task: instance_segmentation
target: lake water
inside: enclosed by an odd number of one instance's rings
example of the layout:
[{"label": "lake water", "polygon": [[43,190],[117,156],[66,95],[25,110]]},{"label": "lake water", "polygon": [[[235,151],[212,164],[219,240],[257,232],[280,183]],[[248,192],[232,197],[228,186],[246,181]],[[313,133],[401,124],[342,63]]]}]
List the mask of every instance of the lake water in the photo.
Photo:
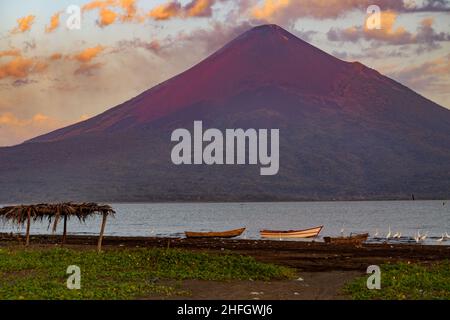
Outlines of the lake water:
[{"label": "lake water", "polygon": [[[450,201],[363,201],[359,202],[300,202],[278,203],[164,203],[132,204],[112,204],[117,213],[115,218],[108,218],[105,234],[117,236],[147,236],[184,237],[184,231],[216,231],[246,227],[246,232],[239,238],[259,239],[259,229],[302,229],[320,225],[324,225],[321,236],[337,236],[344,228],[344,234],[368,232],[373,236],[377,230],[380,238],[385,237],[390,225],[392,233],[402,232],[402,241],[411,240],[418,231],[422,234],[428,233],[427,244],[437,244],[437,240],[445,232],[450,233]],[[101,218],[93,218],[82,224],[75,219],[68,222],[68,230],[70,234],[99,234]],[[31,234],[47,234],[52,233],[46,222],[41,223],[35,222],[31,228]],[[14,227],[8,224],[0,224],[0,232],[24,232],[23,228]],[[58,233],[62,232],[62,223],[59,224]],[[450,240],[440,243],[450,245]]]}]

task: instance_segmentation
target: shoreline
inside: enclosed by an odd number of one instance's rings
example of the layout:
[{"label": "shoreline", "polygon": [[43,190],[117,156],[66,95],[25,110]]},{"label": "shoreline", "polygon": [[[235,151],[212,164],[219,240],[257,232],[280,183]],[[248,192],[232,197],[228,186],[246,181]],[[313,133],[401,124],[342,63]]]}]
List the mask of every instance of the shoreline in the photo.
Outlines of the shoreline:
[{"label": "shoreline", "polygon": [[[89,201],[85,200],[80,202],[92,202],[106,204],[151,204],[236,204],[259,203],[263,204],[270,203],[275,203],[279,204],[286,203],[297,203],[328,202],[332,203],[339,202],[396,202],[415,201],[419,202],[424,201],[437,201],[450,202],[450,199],[432,197],[412,200],[411,198],[403,197],[396,198],[387,197],[385,198],[381,197],[379,198],[360,198],[324,199],[278,199],[267,200],[261,199],[250,200],[240,199],[235,199],[225,200],[221,199],[215,200],[143,200],[141,201],[137,200],[133,201],[109,200],[104,201],[100,200],[93,200]],[[34,201],[25,201],[21,202],[0,202],[1,206],[10,206],[37,203]],[[48,202],[59,202],[57,200]],[[37,201],[38,202],[44,202],[42,201]]]},{"label": "shoreline", "polygon": [[[360,246],[328,244],[320,242],[311,242],[264,240],[230,239],[197,239],[175,238],[104,236],[103,241],[103,250],[141,248],[172,248],[195,251],[200,251],[220,253],[225,251],[254,257],[258,261],[277,264],[294,268],[300,271],[316,272],[331,271],[365,271],[368,266],[399,262],[420,262],[427,263],[446,260],[450,259],[450,245],[390,244],[364,244]],[[68,235],[65,246],[80,249],[94,249],[97,243],[98,236],[90,235]],[[62,235],[31,235],[30,248],[37,247],[48,247],[61,246]],[[25,240],[22,235],[0,234],[0,247],[24,247]]]}]

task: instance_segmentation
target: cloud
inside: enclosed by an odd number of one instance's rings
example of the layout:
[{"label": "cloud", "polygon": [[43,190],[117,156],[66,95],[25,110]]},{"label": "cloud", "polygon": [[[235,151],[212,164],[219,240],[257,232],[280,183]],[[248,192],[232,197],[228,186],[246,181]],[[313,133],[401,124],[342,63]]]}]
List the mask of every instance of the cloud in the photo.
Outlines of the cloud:
[{"label": "cloud", "polygon": [[41,114],[36,114],[33,118],[24,120],[17,117],[12,113],[11,112],[7,112],[7,113],[0,114],[0,125],[19,126],[26,126],[33,122],[40,122],[45,121],[49,119],[50,118],[46,116]]},{"label": "cloud", "polygon": [[125,13],[121,18],[122,21],[133,21],[135,18],[137,13],[136,0],[121,0],[120,2],[120,6],[125,12]]},{"label": "cloud", "polygon": [[275,14],[282,10],[286,8],[291,4],[291,0],[265,0],[263,4],[261,6],[257,6],[252,9],[251,13],[254,18],[263,20],[272,18]]},{"label": "cloud", "polygon": [[0,58],[5,57],[16,57],[21,55],[21,54],[20,50],[16,49],[10,49],[12,50],[8,50],[0,51]]},{"label": "cloud", "polygon": [[106,48],[100,45],[96,45],[98,46],[88,48],[83,50],[82,51],[71,56],[70,58],[79,62],[80,64],[74,72],[74,75],[78,75],[91,76],[94,74],[94,71],[99,69],[104,63],[93,63],[92,61],[100,55]]},{"label": "cloud", "polygon": [[332,51],[332,55],[340,59],[348,61],[358,61],[370,59],[379,60],[388,58],[392,58],[409,57],[409,55],[403,50],[384,50],[382,46],[381,48],[375,47],[370,47],[368,48],[362,49],[360,53],[352,53],[345,51],[340,51],[336,50]]},{"label": "cloud", "polygon": [[434,18],[428,17],[422,20],[416,36],[416,42],[423,44],[417,49],[416,53],[421,53],[425,51],[428,51],[440,48],[439,42],[450,41],[450,34],[443,32],[436,32],[433,27],[434,22]]},{"label": "cloud", "polygon": [[164,4],[162,4],[152,9],[148,14],[148,16],[156,20],[166,20],[171,19],[171,18],[180,16],[182,11],[182,7],[180,3],[176,1],[175,1]]},{"label": "cloud", "polygon": [[403,7],[405,12],[450,12],[450,2],[447,0],[424,0],[421,4],[417,4],[416,1],[412,0],[407,0],[409,1],[402,1],[404,2]]},{"label": "cloud", "polygon": [[94,0],[82,6],[82,11],[89,11],[104,8],[116,5],[117,1],[115,0]]},{"label": "cloud", "polygon": [[48,66],[46,63],[34,58],[25,58],[21,56],[17,56],[8,62],[0,65],[0,79],[11,77],[14,78],[27,78],[30,74],[43,72]]},{"label": "cloud", "polygon": [[448,77],[448,74],[450,74],[450,54],[434,59],[418,65],[413,65],[402,69],[398,71],[394,71],[389,74],[397,79],[414,87],[423,89],[432,86],[438,82],[445,81],[450,85]]},{"label": "cloud", "polygon": [[24,41],[24,52],[26,52],[36,49],[37,45],[36,46],[36,42],[35,40],[31,40],[29,41]]},{"label": "cloud", "polygon": [[26,78],[27,79],[19,79],[15,80],[12,84],[13,87],[19,87],[30,84],[35,83],[39,82],[38,81]]},{"label": "cloud", "polygon": [[63,55],[60,53],[56,53],[52,54],[49,58],[49,59],[54,61],[62,59]]},{"label": "cloud", "polygon": [[450,54],[447,54],[420,64],[414,64],[407,67],[401,67],[396,70],[388,72],[387,75],[396,80],[419,92],[425,94],[429,97],[433,98],[433,100],[442,105],[450,109],[450,96],[447,89],[450,87],[450,80],[448,76],[450,73]]},{"label": "cloud", "polygon": [[250,7],[248,15],[253,18],[260,20],[282,23],[289,23],[297,20],[301,17],[310,17],[318,19],[334,19],[343,16],[352,11],[356,10],[365,12],[370,5],[377,5],[384,10],[389,10],[408,13],[417,12],[446,12],[450,11],[450,3],[446,0],[427,0],[419,2],[411,0],[407,1],[395,0],[265,0],[261,3],[257,3]]},{"label": "cloud", "polygon": [[50,23],[46,28],[46,33],[50,33],[54,31],[59,27],[60,23],[60,18],[61,12],[56,12],[51,18]]},{"label": "cloud", "polygon": [[212,17],[212,7],[216,2],[216,0],[193,0],[188,3],[183,7],[179,1],[175,0],[157,6],[151,10],[147,15],[155,20],[168,20],[174,18],[181,18],[185,19],[193,17]]},{"label": "cloud", "polygon": [[28,16],[21,18],[17,19],[17,22],[18,24],[16,28],[12,30],[12,33],[23,33],[28,31],[32,29],[31,28],[35,21],[36,16],[32,15],[28,15]]},{"label": "cloud", "polygon": [[[137,16],[137,11],[136,0],[95,0],[86,4],[82,7],[82,11],[85,12],[95,10],[99,10],[99,26],[104,27],[112,24],[118,21],[127,22],[136,21],[141,22],[142,18]],[[111,9],[120,9],[124,12],[122,15]]]},{"label": "cloud", "polygon": [[187,4],[184,10],[187,17],[210,17],[212,14],[212,5],[216,2],[213,0],[194,0]]},{"label": "cloud", "polygon": [[102,8],[99,13],[100,17],[100,19],[98,23],[101,27],[107,26],[114,23],[116,21],[118,14],[115,12],[107,8]]},{"label": "cloud", "polygon": [[116,50],[124,50],[132,48],[141,48],[157,54],[159,53],[162,47],[161,43],[157,40],[153,40],[148,42],[144,41],[139,38],[135,38],[132,40],[121,40],[117,42],[116,46]]},{"label": "cloud", "polygon": [[374,29],[370,30],[365,26],[354,26],[344,29],[331,28],[328,32],[327,35],[328,40],[332,41],[347,42],[357,42],[361,40],[372,41],[394,45],[398,45],[417,44],[422,45],[421,50],[427,49],[429,50],[438,48],[438,42],[450,41],[450,34],[442,32],[439,33],[434,30],[433,25],[434,20],[431,18],[424,18],[417,29],[417,33],[412,33],[408,31],[403,27],[394,27],[398,16],[394,11],[384,11],[381,16],[381,29]]},{"label": "cloud", "polygon": [[100,69],[103,64],[101,63],[83,63],[75,70],[74,75],[93,76],[95,71],[99,69]]},{"label": "cloud", "polygon": [[61,127],[68,124],[68,123],[51,117],[41,113],[37,113],[30,118],[21,118],[10,112],[3,113],[0,113],[0,145],[13,145],[21,142],[30,137],[39,135]]},{"label": "cloud", "polygon": [[77,60],[79,62],[83,63],[87,63],[98,56],[101,52],[102,53],[105,49],[106,48],[100,45],[95,46],[97,47],[92,47],[85,49],[77,54],[73,55],[73,59]]},{"label": "cloud", "polygon": [[298,37],[307,42],[311,42],[314,36],[318,34],[318,32],[313,30],[307,30],[309,31],[302,30],[298,30],[294,32]]},{"label": "cloud", "polygon": [[253,26],[249,21],[245,21],[238,24],[226,24],[218,22],[211,23],[210,28],[200,28],[192,31],[189,33],[181,32],[171,41],[179,45],[185,45],[191,47],[203,47],[207,54],[219,49],[225,44],[252,28]]}]

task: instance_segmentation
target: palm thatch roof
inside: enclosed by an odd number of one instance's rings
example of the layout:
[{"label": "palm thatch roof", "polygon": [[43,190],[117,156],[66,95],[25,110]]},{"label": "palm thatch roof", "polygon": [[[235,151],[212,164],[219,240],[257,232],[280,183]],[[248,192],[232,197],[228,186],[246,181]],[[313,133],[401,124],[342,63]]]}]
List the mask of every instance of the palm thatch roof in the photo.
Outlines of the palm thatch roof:
[{"label": "palm thatch roof", "polygon": [[0,220],[11,222],[18,225],[24,225],[27,221],[29,214],[32,221],[48,219],[49,223],[54,222],[54,229],[56,229],[56,225],[61,217],[68,217],[66,218],[74,217],[78,218],[82,223],[89,217],[97,214],[100,215],[114,215],[115,212],[110,205],[99,205],[95,203],[84,203],[80,204],[70,203],[62,203],[60,204],[47,204],[25,205],[11,206],[0,208]]},{"label": "palm thatch roof", "polygon": [[31,221],[40,221],[47,219],[50,225],[53,221],[53,232],[56,231],[59,220],[62,218],[64,219],[64,226],[63,243],[65,242],[67,231],[67,221],[72,217],[78,218],[79,222],[85,222],[87,218],[96,215],[102,215],[103,218],[98,245],[98,250],[100,251],[107,216],[112,215],[114,216],[115,212],[111,206],[107,205],[101,205],[94,203],[84,203],[80,204],[70,203],[62,203],[58,204],[47,204],[25,205],[11,206],[0,208],[0,220],[22,226],[27,224],[26,239],[26,244],[29,245],[30,231],[30,227]]}]

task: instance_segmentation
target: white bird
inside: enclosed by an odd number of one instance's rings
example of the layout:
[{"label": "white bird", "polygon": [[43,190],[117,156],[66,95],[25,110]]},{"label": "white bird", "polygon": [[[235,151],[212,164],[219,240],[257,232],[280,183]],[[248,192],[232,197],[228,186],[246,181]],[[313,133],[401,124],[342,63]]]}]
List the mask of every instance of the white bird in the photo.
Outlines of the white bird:
[{"label": "white bird", "polygon": [[387,235],[386,236],[387,241],[391,236],[392,235],[391,228],[389,225],[389,230]]},{"label": "white bird", "polygon": [[422,241],[426,240],[427,236],[428,236],[428,232],[426,232],[425,235],[421,236],[420,240]]},{"label": "white bird", "polygon": [[442,234],[441,238],[437,239],[436,242],[440,242],[444,241],[444,237],[445,239],[444,234]]},{"label": "white bird", "polygon": [[345,231],[343,227],[340,232],[342,236],[344,235],[344,231]]},{"label": "white bird", "polygon": [[420,234],[418,231],[417,235],[414,236],[414,241],[415,239],[416,243],[419,243],[420,241]]},{"label": "white bird", "polygon": [[398,238],[399,236],[399,232],[396,232],[393,236],[393,238]]},{"label": "white bird", "polygon": [[450,239],[450,236],[446,231],[445,235],[445,239],[448,240]]},{"label": "white bird", "polygon": [[401,239],[402,235],[401,231],[400,233],[399,231],[396,238],[399,239]]},{"label": "white bird", "polygon": [[379,234],[378,229],[376,229],[374,235],[374,237],[378,237]]}]

